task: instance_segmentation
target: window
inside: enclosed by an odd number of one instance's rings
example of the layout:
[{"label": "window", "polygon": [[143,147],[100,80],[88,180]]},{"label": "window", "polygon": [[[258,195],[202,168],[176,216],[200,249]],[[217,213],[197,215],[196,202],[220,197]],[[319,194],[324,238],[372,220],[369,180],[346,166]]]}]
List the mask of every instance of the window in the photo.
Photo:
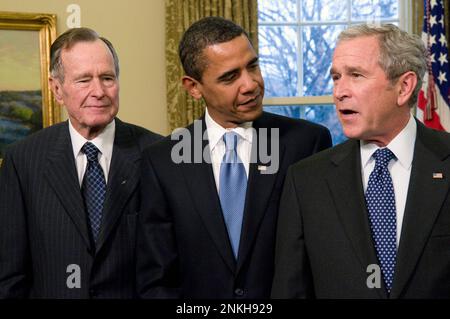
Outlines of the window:
[{"label": "window", "polygon": [[259,46],[260,63],[265,82],[266,90],[264,102],[264,107],[266,111],[293,117],[306,119],[323,124],[329,128],[332,134],[334,144],[338,144],[346,139],[343,133],[335,112],[332,97],[332,83],[329,73],[331,66],[332,55],[337,37],[340,32],[350,25],[370,22],[393,23],[407,30],[406,19],[407,0],[258,0]]}]

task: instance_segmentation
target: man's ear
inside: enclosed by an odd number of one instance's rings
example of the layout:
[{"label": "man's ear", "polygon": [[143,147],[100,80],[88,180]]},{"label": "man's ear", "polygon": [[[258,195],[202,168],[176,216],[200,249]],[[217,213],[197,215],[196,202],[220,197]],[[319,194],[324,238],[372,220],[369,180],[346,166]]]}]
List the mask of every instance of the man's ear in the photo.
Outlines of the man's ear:
[{"label": "man's ear", "polygon": [[185,89],[194,99],[198,100],[202,98],[201,87],[201,83],[193,78],[188,76],[183,76],[182,79],[182,84]]},{"label": "man's ear", "polygon": [[417,84],[417,77],[415,73],[411,71],[409,71],[400,76],[400,77],[398,81],[398,88],[399,92],[398,93],[397,102],[400,106],[408,104],[408,102],[412,95]]},{"label": "man's ear", "polygon": [[62,90],[60,80],[57,78],[50,76],[49,79],[49,85],[58,104],[63,105],[64,103],[62,96]]}]

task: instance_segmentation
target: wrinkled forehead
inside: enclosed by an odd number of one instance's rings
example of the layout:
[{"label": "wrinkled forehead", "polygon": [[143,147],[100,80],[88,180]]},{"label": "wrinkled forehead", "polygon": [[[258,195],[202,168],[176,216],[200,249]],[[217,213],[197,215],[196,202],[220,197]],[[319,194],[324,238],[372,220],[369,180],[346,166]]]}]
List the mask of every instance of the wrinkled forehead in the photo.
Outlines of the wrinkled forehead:
[{"label": "wrinkled forehead", "polygon": [[332,61],[332,70],[335,71],[346,69],[374,70],[380,67],[380,53],[378,41],[375,37],[362,37],[358,38],[345,40],[339,42],[334,51]]},{"label": "wrinkled forehead", "polygon": [[236,55],[243,51],[250,51],[254,52],[253,46],[247,37],[243,34],[225,42],[216,43],[207,45],[202,51],[202,54],[206,57],[213,55],[219,55],[223,57],[232,56]]},{"label": "wrinkled forehead", "polygon": [[220,43],[211,45],[205,48],[203,52],[205,65],[205,70],[219,68],[226,68],[245,67],[249,62],[257,57],[256,53],[248,39],[244,36],[239,36],[227,42]]},{"label": "wrinkled forehead", "polygon": [[98,39],[91,41],[80,41],[76,42],[64,47],[61,51],[61,57],[66,56],[74,56],[82,54],[90,54],[94,57],[99,55],[112,57],[110,58],[113,59],[113,55],[107,45],[100,39]]},{"label": "wrinkled forehead", "polygon": [[367,59],[373,59],[378,60],[380,53],[379,39],[375,36],[362,36],[348,39],[343,39],[338,42],[333,54],[333,58],[343,56],[348,56],[363,57]]},{"label": "wrinkled forehead", "polygon": [[61,53],[61,60],[64,74],[66,75],[81,76],[96,72],[103,74],[117,75],[116,73],[113,56],[109,49],[100,39],[99,41],[81,42],[74,45],[69,49],[64,49]]}]

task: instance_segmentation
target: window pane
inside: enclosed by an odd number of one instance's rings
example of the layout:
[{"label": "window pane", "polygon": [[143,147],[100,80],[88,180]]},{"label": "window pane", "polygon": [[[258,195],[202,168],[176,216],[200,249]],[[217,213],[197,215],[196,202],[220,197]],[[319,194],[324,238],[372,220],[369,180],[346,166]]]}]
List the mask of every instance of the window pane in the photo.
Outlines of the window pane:
[{"label": "window pane", "polygon": [[374,22],[387,19],[398,19],[398,0],[352,0],[352,20],[363,20],[369,22]]},{"label": "window pane", "polygon": [[347,10],[348,2],[345,0],[304,0],[302,3],[302,21],[328,21],[333,20],[342,21],[346,21],[348,17],[347,14]]},{"label": "window pane", "polygon": [[258,18],[259,22],[293,22],[297,21],[297,0],[258,0]]},{"label": "window pane", "polygon": [[319,123],[325,126],[329,129],[332,136],[334,146],[347,140],[342,130],[342,127],[336,114],[335,107],[334,105],[312,105],[305,107],[305,119],[309,120],[313,122]]},{"label": "window pane", "polygon": [[299,95],[298,88],[298,56],[297,52],[298,44],[296,28],[288,26],[283,27],[277,26],[261,26],[259,29],[259,53],[261,69],[265,80],[266,93],[265,97],[284,96],[294,96]]},{"label": "window pane", "polygon": [[265,111],[295,118],[300,118],[315,122],[325,126],[330,130],[332,136],[333,146],[343,142],[347,139],[343,133],[342,128],[339,122],[338,118],[336,114],[334,105],[289,105],[285,106],[268,106],[264,107]]},{"label": "window pane", "polygon": [[264,106],[264,111],[289,117],[294,118],[304,118],[304,107],[299,105],[290,105],[274,106],[270,105],[272,106]]},{"label": "window pane", "polygon": [[333,52],[338,34],[345,29],[346,25],[329,25],[325,26],[303,26],[303,96],[309,96],[328,95],[332,93],[332,81],[329,74],[331,66]]}]

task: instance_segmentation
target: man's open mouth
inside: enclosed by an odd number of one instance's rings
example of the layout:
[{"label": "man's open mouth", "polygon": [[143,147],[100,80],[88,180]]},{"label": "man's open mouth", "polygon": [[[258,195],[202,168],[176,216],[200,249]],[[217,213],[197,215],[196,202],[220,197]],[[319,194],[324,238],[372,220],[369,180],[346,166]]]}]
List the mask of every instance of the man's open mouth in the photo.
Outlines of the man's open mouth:
[{"label": "man's open mouth", "polygon": [[357,114],[358,112],[352,110],[346,109],[342,109],[344,110],[339,110],[340,113],[344,115],[348,115]]},{"label": "man's open mouth", "polygon": [[255,97],[248,100],[243,103],[238,104],[238,106],[245,106],[250,104],[256,101],[256,100],[258,96],[255,96]]}]

